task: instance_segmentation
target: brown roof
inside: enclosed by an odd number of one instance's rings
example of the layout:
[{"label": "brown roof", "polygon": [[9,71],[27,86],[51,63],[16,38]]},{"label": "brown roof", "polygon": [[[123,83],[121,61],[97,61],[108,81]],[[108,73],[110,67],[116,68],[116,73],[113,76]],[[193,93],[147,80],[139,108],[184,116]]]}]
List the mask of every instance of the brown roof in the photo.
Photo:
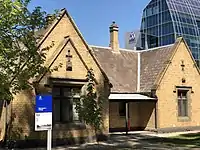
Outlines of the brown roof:
[{"label": "brown roof", "polygon": [[140,90],[142,92],[150,92],[153,87],[157,85],[155,85],[156,80],[162,72],[167,65],[168,62],[173,51],[173,45],[171,45],[167,46],[158,48],[152,50],[144,51],[141,54],[141,65]]},{"label": "brown roof", "polygon": [[[113,52],[111,48],[107,48],[99,47],[92,46],[95,56],[104,71],[107,75],[109,79],[113,86],[112,90],[111,90],[114,94],[115,92],[120,93],[132,93],[137,92],[137,72],[138,51],[124,50],[120,49],[120,53],[117,53]],[[172,44],[174,45],[170,45],[156,48],[145,51],[140,51],[141,53],[141,64],[140,91],[143,92],[150,92],[151,90],[155,85],[154,85],[156,81],[159,77],[162,72],[167,65],[168,61],[170,60],[170,56],[172,56],[173,51],[176,44]]]},{"label": "brown roof", "polygon": [[[97,60],[97,64],[101,66],[100,68],[108,77],[113,86],[112,92],[121,93],[132,93],[136,92],[137,86],[137,70],[138,52],[129,50],[120,49],[120,53],[115,53],[108,47],[102,47],[92,46],[93,51],[96,58],[95,61]],[[172,53],[177,42],[173,45],[163,47],[159,47],[151,50],[145,51],[141,51],[141,68],[140,87],[140,91],[144,92],[148,92],[156,85],[156,81],[159,77],[161,73],[167,65],[167,61],[169,60]],[[45,29],[41,30],[36,33],[36,36],[40,35],[44,38],[40,41],[40,45],[44,41],[47,34],[54,28],[61,18],[65,13],[68,15],[65,9],[60,10],[60,17],[56,19],[52,24]],[[74,23],[71,17],[69,17],[83,41],[87,45],[85,41]]]},{"label": "brown roof", "polygon": [[118,53],[114,53],[110,48],[92,47],[92,48],[94,52],[95,56],[106,74],[108,77],[113,86],[113,88],[111,89],[114,94],[114,92],[121,93],[130,93],[134,91],[136,91],[137,79],[137,54],[129,51],[124,51],[122,50],[120,54]]}]

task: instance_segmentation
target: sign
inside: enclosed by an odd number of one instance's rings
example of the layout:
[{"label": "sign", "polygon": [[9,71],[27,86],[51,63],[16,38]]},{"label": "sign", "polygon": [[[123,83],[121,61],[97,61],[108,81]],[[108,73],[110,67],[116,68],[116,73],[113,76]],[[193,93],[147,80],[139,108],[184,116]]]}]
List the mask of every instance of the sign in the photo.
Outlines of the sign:
[{"label": "sign", "polygon": [[136,36],[134,32],[131,32],[129,36],[129,43],[133,43],[135,40]]},{"label": "sign", "polygon": [[50,95],[37,95],[36,98],[35,115],[35,130],[38,131],[51,130],[52,128],[52,96]]}]

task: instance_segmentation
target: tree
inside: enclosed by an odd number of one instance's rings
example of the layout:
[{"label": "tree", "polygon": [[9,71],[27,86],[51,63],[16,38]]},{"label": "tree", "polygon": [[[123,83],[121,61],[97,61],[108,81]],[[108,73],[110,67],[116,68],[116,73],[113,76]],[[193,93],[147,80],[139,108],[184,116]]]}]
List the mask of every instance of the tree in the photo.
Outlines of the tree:
[{"label": "tree", "polygon": [[46,16],[46,12],[42,11],[40,7],[36,7],[31,13],[27,7],[31,0],[0,0],[0,100],[5,100],[8,102],[13,99],[13,94],[15,94],[22,90],[29,89],[32,85],[31,79],[35,79],[49,69],[44,66],[46,51],[54,45],[52,44],[44,48],[39,50],[39,42],[41,37],[35,36],[35,32],[46,27],[47,25]]},{"label": "tree", "polygon": [[[28,5],[30,2],[30,0],[0,0],[0,100],[4,100],[4,105],[6,109],[8,104],[13,98],[13,94],[16,94],[23,90],[29,89],[33,87],[33,81],[37,79],[39,76],[48,71],[52,71],[57,69],[57,67],[50,69],[44,66],[45,59],[46,53],[53,45],[53,43],[48,46],[44,48],[40,48],[39,42],[42,36],[36,36],[36,32],[47,27],[49,22],[47,22],[46,17],[46,12],[42,11],[40,7],[36,7],[31,13],[28,9]],[[8,124],[6,119],[6,125],[4,141],[6,142],[9,125],[11,121]],[[52,14],[52,19],[56,17],[56,14]]]},{"label": "tree", "polygon": [[81,98],[80,100],[75,101],[76,107],[76,109],[79,115],[80,119],[84,121],[87,125],[91,125],[95,130],[96,135],[98,131],[100,131],[102,123],[102,100],[99,98],[98,98],[95,85],[95,79],[94,74],[92,69],[90,69],[87,74],[87,81],[88,81],[86,85],[84,85],[82,93]]}]

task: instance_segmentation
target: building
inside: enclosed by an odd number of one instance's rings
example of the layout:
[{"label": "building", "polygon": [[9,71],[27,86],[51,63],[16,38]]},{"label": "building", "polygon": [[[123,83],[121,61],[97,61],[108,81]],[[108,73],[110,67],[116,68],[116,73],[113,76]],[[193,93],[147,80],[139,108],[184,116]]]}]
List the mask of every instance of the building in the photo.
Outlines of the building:
[{"label": "building", "polygon": [[[96,57],[112,84],[111,93],[109,97],[109,131],[126,131],[126,111],[128,108],[129,126],[130,130],[151,130],[165,132],[187,130],[191,130],[199,128],[199,122],[198,115],[200,115],[199,106],[197,106],[199,93],[199,80],[200,82],[199,70],[194,60],[190,50],[183,38],[178,38],[175,43],[168,45],[141,51],[123,49],[114,47],[102,47],[92,46]],[[117,29],[114,34],[118,34]],[[128,103],[128,107],[124,106]],[[117,41],[112,43],[118,43]]]},{"label": "building", "polygon": [[93,129],[78,119],[78,115],[75,110],[73,100],[80,98],[80,91],[87,82],[86,75],[89,68],[93,68],[95,76],[97,93],[101,99],[104,99],[102,114],[103,118],[102,130],[98,137],[105,138],[109,136],[109,132],[115,131],[136,130],[151,130],[161,132],[168,131],[191,130],[200,129],[200,106],[199,102],[200,92],[200,72],[196,65],[189,48],[183,38],[178,38],[175,43],[165,46],[142,51],[130,50],[120,48],[118,38],[118,28],[117,24],[113,22],[110,27],[110,47],[91,46],[87,44],[72,18],[66,10],[62,9],[58,18],[45,30],[39,33],[44,36],[41,41],[41,47],[45,47],[54,41],[54,46],[48,51],[45,65],[51,68],[61,63],[64,64],[57,71],[43,74],[37,81],[38,84],[32,90],[22,91],[18,94],[14,96],[14,100],[5,108],[0,100],[0,141],[5,140],[5,136],[12,140],[16,140],[23,148],[33,145],[45,144],[46,138],[46,132],[36,132],[34,129],[34,115],[35,95],[39,93],[50,93],[53,97],[53,119],[52,142],[54,146],[57,144],[66,144],[79,142],[92,141],[96,136]]},{"label": "building", "polygon": [[[53,145],[67,143],[74,143],[86,141],[93,141],[96,136],[94,130],[79,120],[74,105],[74,100],[80,99],[81,88],[87,83],[86,77],[87,73],[90,68],[94,69],[98,98],[105,99],[103,106],[104,109],[102,114],[103,118],[102,135],[108,135],[109,130],[108,107],[109,86],[109,81],[94,57],[90,48],[84,39],[76,25],[71,17],[64,8],[60,12],[58,17],[44,30],[38,31],[37,35],[43,38],[38,43],[42,46],[39,48],[44,48],[52,44],[54,40],[54,46],[47,52],[45,65],[51,69],[62,64],[62,67],[59,67],[58,70],[51,73],[47,72],[35,81],[36,85],[30,90],[23,91],[14,96],[14,99],[7,108],[0,103],[1,108],[0,111],[0,141],[4,140],[6,134],[8,139],[16,140],[18,144],[17,145],[23,148],[40,145],[41,144],[45,146],[47,133],[35,131],[34,123],[35,117],[34,113],[35,99],[36,94],[52,94],[53,98],[53,119],[52,142]],[[6,125],[8,126],[6,131]]]},{"label": "building", "polygon": [[199,66],[200,54],[200,37],[199,39],[200,33],[200,0],[151,0],[149,4],[144,8],[143,13],[141,24],[142,44],[143,48],[151,48],[170,44],[174,43],[177,38],[181,36],[185,39],[189,46],[192,52],[193,56]]}]

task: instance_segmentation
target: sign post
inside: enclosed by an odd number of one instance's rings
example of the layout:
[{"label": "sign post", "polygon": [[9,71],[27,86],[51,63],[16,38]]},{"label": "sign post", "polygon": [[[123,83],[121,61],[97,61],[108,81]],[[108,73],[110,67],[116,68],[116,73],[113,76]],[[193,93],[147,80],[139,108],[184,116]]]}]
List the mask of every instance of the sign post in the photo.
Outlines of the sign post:
[{"label": "sign post", "polygon": [[51,139],[52,123],[52,96],[50,95],[37,95],[36,98],[35,116],[35,131],[43,131],[47,130],[47,150],[51,150]]},{"label": "sign post", "polygon": [[47,131],[47,150],[51,150],[51,129]]}]

